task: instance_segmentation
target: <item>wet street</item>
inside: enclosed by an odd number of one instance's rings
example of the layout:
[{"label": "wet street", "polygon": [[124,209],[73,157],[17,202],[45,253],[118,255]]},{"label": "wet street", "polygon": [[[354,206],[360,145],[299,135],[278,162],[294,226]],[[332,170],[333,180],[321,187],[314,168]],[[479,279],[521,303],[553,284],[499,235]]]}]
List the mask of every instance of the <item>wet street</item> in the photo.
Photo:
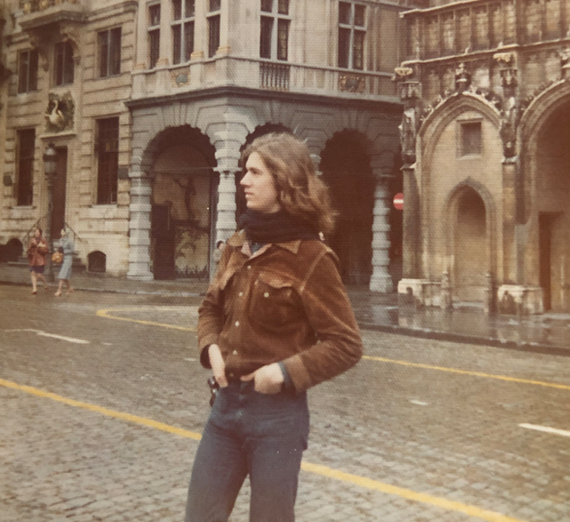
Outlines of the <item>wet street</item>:
[{"label": "wet street", "polygon": [[[522,352],[491,347],[422,339],[364,330],[365,358],[351,371],[310,391],[311,436],[303,464],[296,511],[298,522],[455,522],[483,520],[495,522],[558,522],[570,519],[570,357]],[[102,521],[182,522],[192,460],[208,413],[207,372],[200,367],[195,346],[198,297],[122,295],[78,291],[68,297],[54,298],[53,292],[31,296],[29,287],[0,286],[0,522]],[[248,485],[239,498],[231,522],[248,522]]]}]

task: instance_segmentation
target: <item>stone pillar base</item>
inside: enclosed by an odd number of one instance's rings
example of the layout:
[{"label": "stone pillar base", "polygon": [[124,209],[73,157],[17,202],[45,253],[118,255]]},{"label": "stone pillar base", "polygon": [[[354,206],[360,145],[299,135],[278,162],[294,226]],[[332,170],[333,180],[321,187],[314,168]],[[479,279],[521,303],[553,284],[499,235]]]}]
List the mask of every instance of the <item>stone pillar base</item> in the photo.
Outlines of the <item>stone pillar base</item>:
[{"label": "stone pillar base", "polygon": [[369,285],[369,290],[372,292],[389,293],[393,292],[393,283],[391,275],[382,275],[372,274]]},{"label": "stone pillar base", "polygon": [[142,266],[140,271],[138,271],[131,266],[127,274],[127,279],[133,280],[146,281],[150,281],[154,279],[153,274],[147,270],[143,270]]},{"label": "stone pillar base", "polygon": [[510,314],[518,314],[523,315],[540,314],[544,312],[544,300],[543,289],[540,287],[526,287],[522,285],[506,284],[498,286],[497,295],[497,308],[499,313]]}]

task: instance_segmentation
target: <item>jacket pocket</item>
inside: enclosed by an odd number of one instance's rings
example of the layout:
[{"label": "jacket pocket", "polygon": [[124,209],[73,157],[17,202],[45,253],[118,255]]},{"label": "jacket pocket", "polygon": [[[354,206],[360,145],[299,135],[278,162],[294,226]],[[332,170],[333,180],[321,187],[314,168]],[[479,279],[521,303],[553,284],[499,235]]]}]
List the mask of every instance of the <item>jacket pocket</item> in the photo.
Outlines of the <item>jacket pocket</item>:
[{"label": "jacket pocket", "polygon": [[291,328],[298,323],[303,314],[300,298],[296,292],[292,281],[282,276],[269,273],[261,273],[255,281],[252,289],[249,310],[249,316],[252,323],[268,331],[273,331]]}]

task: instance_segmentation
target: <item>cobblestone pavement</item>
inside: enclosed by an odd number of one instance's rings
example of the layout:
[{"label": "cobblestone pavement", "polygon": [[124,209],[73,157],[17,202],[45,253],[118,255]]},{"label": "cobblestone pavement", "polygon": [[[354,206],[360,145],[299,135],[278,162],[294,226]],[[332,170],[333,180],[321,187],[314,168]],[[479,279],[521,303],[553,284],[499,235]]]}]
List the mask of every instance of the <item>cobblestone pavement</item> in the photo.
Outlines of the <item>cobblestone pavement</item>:
[{"label": "cobblestone pavement", "polygon": [[[422,522],[433,521],[558,522],[570,519],[570,459],[569,438],[570,360],[566,357],[521,352],[363,331],[367,357],[351,371],[310,391],[311,436],[302,471],[297,506],[298,522]],[[22,287],[0,287],[0,518],[1,522],[182,521],[187,485],[198,435],[208,415],[206,373],[198,364],[193,330],[199,299],[155,296],[113,296],[80,292],[60,301],[47,294],[33,297]],[[231,522],[247,522],[248,484],[238,499]],[[559,429],[551,433],[526,428],[521,425]]]}]

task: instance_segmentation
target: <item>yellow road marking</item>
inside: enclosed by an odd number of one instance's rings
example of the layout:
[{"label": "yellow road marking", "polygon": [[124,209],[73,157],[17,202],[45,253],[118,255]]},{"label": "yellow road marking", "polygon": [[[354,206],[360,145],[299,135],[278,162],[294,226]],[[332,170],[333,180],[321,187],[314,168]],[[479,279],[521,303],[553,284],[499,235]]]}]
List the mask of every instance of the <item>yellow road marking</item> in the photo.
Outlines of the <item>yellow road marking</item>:
[{"label": "yellow road marking", "polygon": [[523,522],[523,521],[498,513],[486,510],[473,506],[463,504],[443,498],[421,493],[376,481],[368,478],[347,473],[324,466],[302,462],[302,470],[324,476],[344,482],[351,483],[364,488],[379,491],[387,494],[396,495],[409,500],[439,507],[451,511],[459,512],[490,522]]},{"label": "yellow road marking", "polygon": [[[97,316],[120,321],[132,322],[151,326],[155,326],[191,332],[196,332],[196,328],[190,328],[167,324],[150,321],[141,320],[129,318],[117,317],[109,314],[116,312],[148,311],[149,307],[139,307],[135,308],[125,308],[103,309],[96,311]],[[162,310],[180,310],[181,307],[153,307]]]},{"label": "yellow road marking", "polygon": [[[398,496],[408,500],[438,507],[450,511],[460,512],[473,517],[490,522],[524,522],[524,521],[494,512],[442,498],[402,488],[364,477],[351,474],[322,465],[314,464],[303,461],[301,466],[303,471],[315,474],[343,482],[353,484],[363,488],[378,491],[382,493]],[[0,378],[0,386],[24,392],[39,397],[51,399],[57,402],[95,412],[107,416],[195,440],[201,440],[201,435],[197,433],[146,418],[71,399],[26,385],[22,385]]]},{"label": "yellow road marking", "polygon": [[364,359],[407,366],[440,371],[459,374],[506,381],[511,382],[541,386],[545,387],[549,387],[566,390],[570,390],[570,385],[559,384],[518,378],[501,375],[488,374],[483,372],[478,372],[430,365],[386,358],[370,356],[363,356]]},{"label": "yellow road marking", "polygon": [[71,406],[80,408],[98,413],[110,417],[115,418],[177,435],[196,440],[200,440],[201,435],[184,429],[172,426],[150,419],[110,409],[92,404],[67,398],[56,394],[28,386],[0,379],[0,385],[9,388],[17,390],[34,395],[39,397],[46,398]]}]

